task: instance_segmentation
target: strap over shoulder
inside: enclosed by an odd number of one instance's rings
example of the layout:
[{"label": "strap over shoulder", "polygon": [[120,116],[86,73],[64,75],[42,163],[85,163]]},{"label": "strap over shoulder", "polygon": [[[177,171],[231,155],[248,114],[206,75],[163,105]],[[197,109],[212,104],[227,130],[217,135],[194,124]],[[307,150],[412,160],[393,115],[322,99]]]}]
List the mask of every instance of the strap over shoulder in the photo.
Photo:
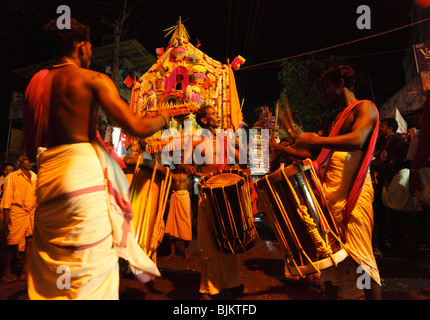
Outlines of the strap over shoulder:
[{"label": "strap over shoulder", "polygon": [[[374,127],[369,144],[364,152],[355,178],[348,197],[344,211],[344,222],[348,222],[354,209],[360,195],[372,158],[376,144],[379,130],[379,113],[374,103],[368,100],[359,100],[349,105],[345,110],[344,110],[328,136],[334,136],[338,135],[343,125],[350,114],[352,113],[356,106],[363,102],[369,102],[374,107],[377,114],[377,120]],[[313,162],[314,169],[319,175],[319,170],[326,161],[332,150],[324,148],[321,152],[316,161]]]}]

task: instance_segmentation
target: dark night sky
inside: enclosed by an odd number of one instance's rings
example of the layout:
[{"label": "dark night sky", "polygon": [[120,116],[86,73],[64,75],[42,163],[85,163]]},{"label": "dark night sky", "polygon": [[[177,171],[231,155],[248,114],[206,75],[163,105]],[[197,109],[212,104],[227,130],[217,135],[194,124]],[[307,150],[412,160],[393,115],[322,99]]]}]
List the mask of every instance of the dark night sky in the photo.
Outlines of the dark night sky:
[{"label": "dark night sky", "polygon": [[[0,13],[1,24],[0,33],[0,64],[2,92],[0,103],[0,116],[8,113],[11,91],[24,89],[28,81],[11,75],[10,70],[50,59],[50,54],[43,42],[41,29],[47,20],[58,17],[56,10],[60,4],[69,4],[72,16],[92,27],[92,42],[95,47],[101,45],[101,39],[112,32],[111,28],[101,22],[101,15],[112,21],[125,6],[132,8],[131,14],[125,21],[123,28],[128,31],[121,39],[135,38],[155,56],[155,48],[168,46],[169,37],[165,38],[163,30],[173,25],[181,15],[194,45],[197,37],[202,45],[200,49],[212,58],[224,63],[240,54],[247,60],[244,66],[250,68],[235,72],[240,99],[245,98],[244,117],[252,122],[255,108],[262,105],[273,105],[281,90],[277,75],[280,69],[280,62],[253,69],[253,65],[280,59],[350,41],[406,25],[412,22],[409,15],[413,0],[376,0],[370,1],[344,0],[304,1],[236,0],[198,1],[194,0],[172,1],[152,0],[119,0],[55,1],[1,0]],[[325,54],[339,55],[347,57],[369,55],[365,57],[349,59],[358,70],[368,75],[371,80],[377,104],[382,104],[405,84],[403,68],[404,50],[396,53],[372,55],[376,53],[411,48],[410,38],[412,34],[412,27],[379,37],[325,52]],[[359,30],[355,24],[359,16],[356,12],[358,5],[368,5],[371,10],[371,30]]]}]

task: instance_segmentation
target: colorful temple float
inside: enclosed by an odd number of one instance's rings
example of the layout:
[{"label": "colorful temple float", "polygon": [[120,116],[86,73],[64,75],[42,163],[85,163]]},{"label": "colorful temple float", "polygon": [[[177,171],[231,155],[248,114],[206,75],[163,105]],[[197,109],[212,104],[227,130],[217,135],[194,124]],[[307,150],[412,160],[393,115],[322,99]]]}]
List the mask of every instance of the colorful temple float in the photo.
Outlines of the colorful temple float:
[{"label": "colorful temple float", "polygon": [[[221,129],[231,128],[237,131],[243,118],[232,68],[237,70],[245,60],[240,56],[235,58],[231,64],[224,64],[211,58],[196,47],[189,42],[189,34],[179,18],[177,24],[164,31],[169,31],[166,35],[173,34],[166,49],[160,48],[156,50],[158,56],[155,64],[133,84],[130,102],[130,110],[139,117],[147,116],[152,117],[157,115],[159,110],[167,110],[172,118],[169,124],[169,128],[178,130],[182,138],[182,145],[177,147],[183,149],[184,135],[193,134],[199,127],[195,120],[195,113],[202,105],[207,104],[213,106],[217,111],[222,121]],[[132,156],[144,151],[157,159],[164,146],[170,142],[161,140],[162,130],[147,139],[143,142],[137,143],[137,139],[127,135],[127,145],[144,146],[143,150],[132,146],[130,154]],[[184,124],[186,120],[191,121],[192,126]]]},{"label": "colorful temple float", "polygon": [[199,127],[195,119],[195,113],[202,105],[207,104],[215,108],[222,119],[221,128],[238,130],[243,118],[232,68],[237,69],[245,60],[240,57],[233,60],[232,64],[223,64],[211,58],[190,43],[187,31],[179,18],[179,22],[168,30],[167,36],[172,33],[168,46],[165,50],[161,48],[156,50],[158,56],[156,62],[147,72],[134,82],[130,99],[130,110],[138,117],[156,117],[160,110],[167,110],[172,118],[169,124],[169,129],[176,129],[181,136],[181,142],[176,144],[177,138],[164,141],[162,139],[163,130],[145,139],[134,137],[126,133],[124,147],[129,150],[129,155],[122,158],[126,166],[125,172],[130,185],[130,198],[134,212],[133,223],[136,227],[136,240],[142,248],[155,263],[157,259],[157,248],[163,238],[164,230],[164,223],[163,218],[172,179],[170,167],[162,162],[161,152],[167,144],[175,150],[183,150],[183,143],[186,135],[192,135]]}]

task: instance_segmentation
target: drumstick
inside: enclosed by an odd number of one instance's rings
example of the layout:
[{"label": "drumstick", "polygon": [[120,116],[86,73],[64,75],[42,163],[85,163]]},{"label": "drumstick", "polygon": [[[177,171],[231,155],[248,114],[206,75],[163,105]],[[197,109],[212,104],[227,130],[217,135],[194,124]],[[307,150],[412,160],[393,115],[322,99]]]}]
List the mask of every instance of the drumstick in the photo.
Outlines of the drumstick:
[{"label": "drumstick", "polygon": [[282,116],[282,118],[287,134],[287,139],[290,144],[294,144],[296,138],[302,134],[302,130],[295,124],[289,105],[288,100],[284,92],[282,92],[281,95],[281,101],[282,105],[284,108],[284,112]]}]

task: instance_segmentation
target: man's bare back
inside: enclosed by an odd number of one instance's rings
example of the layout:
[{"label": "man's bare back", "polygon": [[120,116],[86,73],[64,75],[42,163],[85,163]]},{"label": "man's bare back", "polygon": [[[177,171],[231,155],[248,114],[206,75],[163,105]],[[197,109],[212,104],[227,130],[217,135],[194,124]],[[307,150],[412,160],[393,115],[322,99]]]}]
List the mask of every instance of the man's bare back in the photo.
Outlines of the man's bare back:
[{"label": "man's bare back", "polygon": [[108,116],[119,126],[132,135],[140,137],[147,137],[165,126],[169,118],[168,113],[162,113],[161,117],[151,118],[138,118],[129,111],[129,106],[120,96],[116,87],[113,82],[107,75],[79,67],[73,63],[66,63],[65,65],[51,70],[48,75],[46,86],[48,98],[46,122],[44,132],[44,143],[47,148],[63,144],[86,142],[96,139],[97,122],[100,106],[103,107]]},{"label": "man's bare back", "polygon": [[53,147],[58,145],[91,141],[96,138],[97,119],[100,105],[93,94],[94,81],[103,81],[101,74],[72,65],[65,65],[67,66],[52,69],[48,74],[47,83],[47,88],[50,98],[48,103],[49,107],[49,115],[46,130],[46,147]]}]

